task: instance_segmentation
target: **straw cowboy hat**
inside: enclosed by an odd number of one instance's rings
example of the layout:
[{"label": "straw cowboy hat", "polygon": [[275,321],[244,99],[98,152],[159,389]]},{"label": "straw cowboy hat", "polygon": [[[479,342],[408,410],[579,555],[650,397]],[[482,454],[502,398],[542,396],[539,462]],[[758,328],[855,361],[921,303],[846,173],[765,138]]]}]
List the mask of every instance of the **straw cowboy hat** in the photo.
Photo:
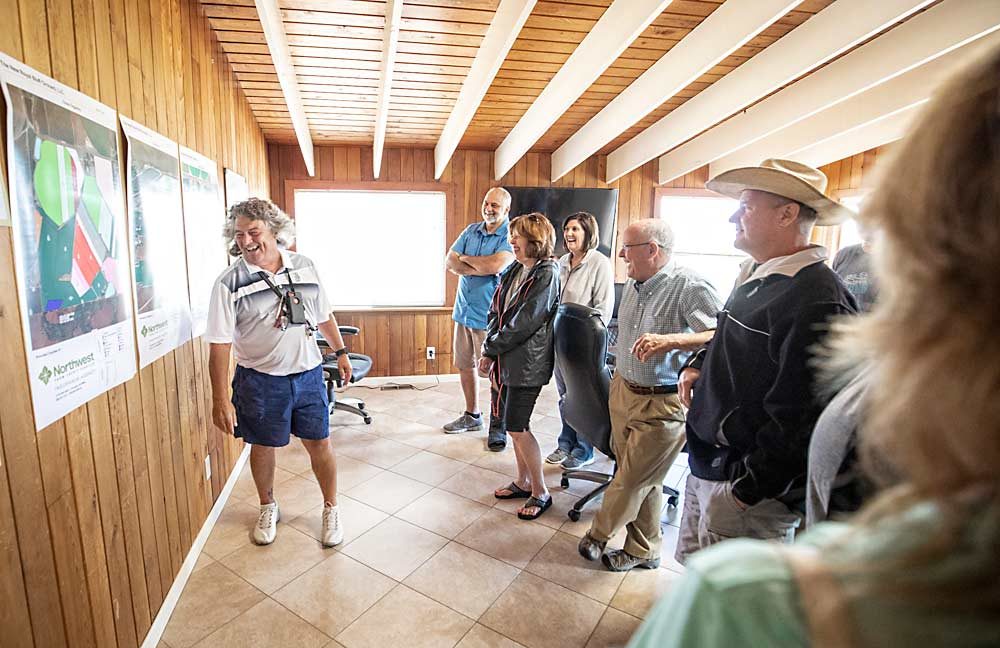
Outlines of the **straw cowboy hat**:
[{"label": "straw cowboy hat", "polygon": [[743,190],[750,189],[768,192],[805,204],[818,212],[817,225],[836,225],[854,216],[854,212],[828,197],[825,193],[828,182],[827,176],[820,170],[795,161],[779,159],[766,159],[758,167],[746,167],[733,169],[720,174],[706,183],[706,187],[714,192],[739,200]]}]

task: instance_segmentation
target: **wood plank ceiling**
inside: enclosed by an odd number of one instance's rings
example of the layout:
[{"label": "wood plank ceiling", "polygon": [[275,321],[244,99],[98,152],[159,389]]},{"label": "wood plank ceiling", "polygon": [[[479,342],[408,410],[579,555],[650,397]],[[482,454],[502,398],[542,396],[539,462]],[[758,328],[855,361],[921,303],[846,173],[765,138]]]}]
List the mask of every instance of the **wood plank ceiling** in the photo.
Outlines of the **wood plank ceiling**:
[{"label": "wood plank ceiling", "polygon": [[[278,0],[314,142],[370,144],[373,138],[386,4],[379,0]],[[404,0],[386,136],[386,146],[434,147],[500,0]],[[538,0],[460,142],[462,148],[495,150],[606,10],[613,0]],[[666,9],[534,145],[532,151],[554,150],[721,5],[724,0],[673,0]],[[203,0],[209,19],[269,142],[294,142],[294,133],[253,0]],[[599,150],[606,155],[830,5],[835,0],[806,0]]]},{"label": "wood plank ceiling", "polygon": [[[279,3],[314,141],[370,143],[373,135],[382,50],[386,2],[370,0],[283,0]],[[387,145],[433,146],[442,130],[499,0],[450,0],[441,2],[404,2],[386,138]],[[244,88],[267,138],[272,141],[295,141],[290,122],[253,0],[229,0],[203,3],[211,23]]]},{"label": "wood plank ceiling", "polygon": [[[581,2],[539,2],[484,100],[462,143],[463,147],[495,149],[610,4],[608,0],[588,0],[585,5]],[[553,151],[722,4],[722,0],[708,1],[673,0],[666,9],[535,145],[534,150]],[[809,0],[780,20],[606,146],[600,152],[605,153],[617,147],[746,60],[830,4],[834,0]]]}]

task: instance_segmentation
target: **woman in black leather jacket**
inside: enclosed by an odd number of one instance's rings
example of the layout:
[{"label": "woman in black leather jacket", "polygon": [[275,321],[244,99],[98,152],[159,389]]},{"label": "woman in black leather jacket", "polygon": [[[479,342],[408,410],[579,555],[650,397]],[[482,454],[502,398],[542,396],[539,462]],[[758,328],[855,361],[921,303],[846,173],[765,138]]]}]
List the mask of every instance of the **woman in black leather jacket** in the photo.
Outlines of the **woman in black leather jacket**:
[{"label": "woman in black leather jacket", "polygon": [[555,240],[554,228],[543,214],[533,213],[512,219],[510,226],[510,240],[516,260],[503,273],[491,304],[479,370],[491,378],[491,416],[499,418],[512,439],[517,463],[517,479],[493,493],[499,499],[527,498],[526,504],[517,512],[520,519],[535,519],[551,506],[552,500],[544,482],[540,447],[529,428],[529,419],[541,388],[551,380],[554,363],[552,320],[559,301],[559,272],[557,264],[552,258]]}]

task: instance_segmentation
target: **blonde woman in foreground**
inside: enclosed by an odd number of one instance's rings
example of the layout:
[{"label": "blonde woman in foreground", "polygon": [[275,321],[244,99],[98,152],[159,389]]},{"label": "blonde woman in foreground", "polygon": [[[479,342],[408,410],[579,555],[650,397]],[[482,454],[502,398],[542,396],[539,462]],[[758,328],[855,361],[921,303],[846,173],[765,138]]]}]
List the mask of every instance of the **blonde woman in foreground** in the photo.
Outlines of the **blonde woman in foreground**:
[{"label": "blonde woman in foreground", "polygon": [[873,358],[873,383],[861,440],[866,456],[888,458],[903,481],[883,492],[849,524],[822,523],[790,547],[760,541],[730,540],[692,556],[685,576],[650,615],[629,644],[635,647],[921,646],[1000,647],[1000,266],[1000,49],[943,86],[909,137],[899,144],[863,217],[881,235],[875,261],[882,292],[872,314],[840,330],[833,344],[838,362],[853,353]]}]

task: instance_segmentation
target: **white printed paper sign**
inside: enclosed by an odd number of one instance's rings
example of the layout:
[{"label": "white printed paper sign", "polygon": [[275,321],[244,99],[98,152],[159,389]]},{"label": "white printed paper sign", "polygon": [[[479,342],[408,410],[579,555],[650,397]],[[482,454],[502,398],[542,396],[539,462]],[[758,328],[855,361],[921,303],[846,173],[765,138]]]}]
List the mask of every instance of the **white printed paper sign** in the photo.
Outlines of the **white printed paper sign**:
[{"label": "white printed paper sign", "polygon": [[120,118],[128,143],[127,186],[136,324],[140,368],[148,365],[191,339],[191,313],[189,301],[178,148],[175,142],[131,120]]},{"label": "white printed paper sign", "polygon": [[123,211],[116,111],[0,53],[0,81],[7,104],[7,163],[17,282],[36,429],[41,430],[107,390],[131,378],[136,372],[135,346],[125,215]]},{"label": "white printed paper sign", "polygon": [[226,214],[215,162],[185,147],[181,147],[181,165],[185,231],[192,324],[192,338],[203,334],[206,328],[209,304],[213,282],[228,265],[228,257],[222,235]]}]

